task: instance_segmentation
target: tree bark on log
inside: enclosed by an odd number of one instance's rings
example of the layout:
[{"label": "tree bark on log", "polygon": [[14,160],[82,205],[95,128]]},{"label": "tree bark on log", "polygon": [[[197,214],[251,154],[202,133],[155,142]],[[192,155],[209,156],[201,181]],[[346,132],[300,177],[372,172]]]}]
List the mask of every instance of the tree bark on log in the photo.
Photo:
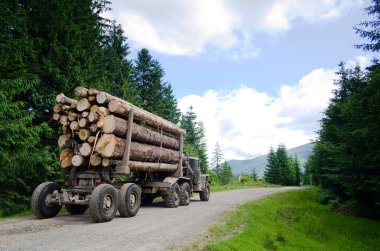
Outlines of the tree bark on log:
[{"label": "tree bark on log", "polygon": [[134,119],[142,121],[151,126],[158,129],[162,128],[166,131],[179,135],[182,133],[184,134],[185,130],[174,124],[158,116],[139,108],[128,102],[120,99],[113,99],[108,105],[109,111],[123,116],[127,116],[130,110],[134,108]]},{"label": "tree bark on log", "polygon": [[66,148],[61,151],[59,159],[60,161],[60,165],[62,168],[66,168],[71,166],[72,164],[72,159],[74,155],[73,152],[73,150],[69,148]]},{"label": "tree bark on log", "polygon": [[[179,151],[177,151],[161,147],[131,142],[130,149],[130,160],[142,161],[153,162],[157,161],[171,163],[179,160],[180,155]],[[112,134],[104,134],[99,140],[96,145],[95,151],[99,153],[104,157],[115,158],[122,158],[124,153],[124,149],[126,146],[126,140],[119,138]]]},{"label": "tree bark on log", "polygon": [[[150,144],[158,146],[161,146],[175,150],[179,150],[179,140],[173,138],[154,131],[150,129],[140,125],[134,123],[132,131],[132,139],[137,142]],[[101,128],[103,132],[115,134],[117,136],[125,138],[128,128],[128,121],[114,116],[110,115],[104,118],[104,122]]]},{"label": "tree bark on log", "polygon": [[176,171],[178,167],[178,165],[169,164],[163,163],[154,163],[144,162],[134,161],[130,161],[129,164],[129,168],[133,171]]}]

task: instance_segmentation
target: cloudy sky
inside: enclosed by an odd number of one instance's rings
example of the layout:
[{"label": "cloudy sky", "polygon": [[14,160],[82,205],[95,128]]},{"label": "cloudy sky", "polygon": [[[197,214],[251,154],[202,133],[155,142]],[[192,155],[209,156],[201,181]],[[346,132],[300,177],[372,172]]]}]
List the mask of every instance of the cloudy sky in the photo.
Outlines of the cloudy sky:
[{"label": "cloudy sky", "polygon": [[135,58],[138,50],[145,47],[159,60],[166,72],[165,80],[171,83],[179,103],[179,107],[184,113],[191,106],[205,126],[208,146],[210,155],[217,141],[221,144],[226,159],[246,159],[267,153],[270,146],[276,146],[280,143],[285,143],[288,148],[307,143],[315,138],[322,112],[327,106],[334,84],[336,67],[341,60],[350,65],[359,64],[363,66],[369,63],[373,55],[368,55],[352,46],[364,42],[354,32],[352,27],[362,21],[368,19],[364,12],[364,8],[369,5],[369,0],[236,0],[232,1],[222,0],[114,0],[111,11],[105,14],[122,24],[132,49],[131,58]]}]

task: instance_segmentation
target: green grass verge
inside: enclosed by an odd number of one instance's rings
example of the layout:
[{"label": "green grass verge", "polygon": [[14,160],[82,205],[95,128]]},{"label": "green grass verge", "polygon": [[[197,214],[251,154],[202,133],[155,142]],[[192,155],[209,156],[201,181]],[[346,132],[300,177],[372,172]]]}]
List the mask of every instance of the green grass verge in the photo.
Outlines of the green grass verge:
[{"label": "green grass verge", "polygon": [[211,183],[211,192],[218,192],[222,191],[239,189],[250,188],[269,187],[280,187],[276,185],[275,185],[260,181],[247,181],[249,182],[239,183],[235,183],[224,185],[215,184]]},{"label": "green grass verge", "polygon": [[293,191],[274,195],[264,199],[239,206],[236,210],[226,213],[220,218],[222,222],[209,229],[209,236],[201,241],[194,242],[192,249],[211,250],[306,250],[379,250],[380,240],[380,222],[372,220],[334,214],[328,206],[322,205],[315,201],[316,189],[306,189],[308,190]]}]

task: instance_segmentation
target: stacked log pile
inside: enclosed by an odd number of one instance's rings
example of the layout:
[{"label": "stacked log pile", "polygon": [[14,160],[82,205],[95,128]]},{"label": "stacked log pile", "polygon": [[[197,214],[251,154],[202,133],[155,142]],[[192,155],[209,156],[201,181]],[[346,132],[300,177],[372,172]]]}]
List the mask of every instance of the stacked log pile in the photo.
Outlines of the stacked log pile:
[{"label": "stacked log pile", "polygon": [[[62,126],[62,133],[58,140],[58,146],[62,149],[60,155],[60,165],[64,170],[73,167],[101,167],[105,168],[114,167],[121,164],[127,148],[129,149],[128,165],[130,170],[153,171],[176,171],[182,156],[180,140],[185,131],[176,125],[162,118],[137,107],[130,103],[105,92],[101,92],[91,88],[77,87],[74,92],[78,100],[67,97],[63,94],[56,95],[57,104],[53,107],[53,119],[59,122]],[[133,121],[128,124],[128,117],[133,109]],[[127,140],[127,133],[131,125],[131,141]]]}]

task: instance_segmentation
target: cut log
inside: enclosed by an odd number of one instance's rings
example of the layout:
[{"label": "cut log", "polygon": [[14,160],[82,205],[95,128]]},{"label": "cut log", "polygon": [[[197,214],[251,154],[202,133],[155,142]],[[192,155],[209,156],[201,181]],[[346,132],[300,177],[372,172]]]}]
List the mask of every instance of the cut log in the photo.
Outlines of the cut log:
[{"label": "cut log", "polygon": [[53,120],[58,121],[60,120],[60,116],[62,116],[58,113],[54,113],[53,116]]},{"label": "cut log", "polygon": [[60,94],[56,96],[56,101],[59,103],[72,106],[72,104],[77,104],[77,100],[66,97],[63,93]]},{"label": "cut log", "polygon": [[78,144],[76,140],[70,138],[67,134],[64,134],[60,136],[58,140],[58,146],[63,149],[66,148],[73,148]]},{"label": "cut log", "polygon": [[97,103],[103,105],[107,104],[112,100],[116,98],[116,97],[113,96],[105,92],[99,92],[96,97],[96,99]]},{"label": "cut log", "polygon": [[105,107],[100,106],[102,107],[98,107],[97,113],[101,116],[105,116],[110,114],[109,109]]},{"label": "cut log", "polygon": [[59,159],[60,161],[60,165],[62,168],[66,168],[71,166],[72,164],[72,159],[74,155],[73,152],[73,150],[69,148],[66,148],[61,151]]},{"label": "cut log", "polygon": [[92,155],[90,158],[90,162],[91,166],[92,166],[96,167],[101,165],[102,164],[102,160],[101,156],[97,155]]},{"label": "cut log", "polygon": [[103,167],[109,167],[111,164],[111,159],[107,158],[102,158],[102,163],[101,163]]},{"label": "cut log", "polygon": [[88,89],[84,87],[80,86],[79,86],[75,88],[74,91],[75,96],[82,97],[87,97],[88,95]]},{"label": "cut log", "polygon": [[88,111],[84,111],[83,113],[82,111],[82,116],[83,118],[87,118],[89,116],[89,112]]},{"label": "cut log", "polygon": [[100,92],[98,91],[97,90],[93,88],[89,88],[88,93],[90,95],[96,95]]},{"label": "cut log", "polygon": [[88,116],[88,118],[89,122],[94,123],[96,123],[98,121],[99,117],[98,113],[94,112],[90,112]]},{"label": "cut log", "polygon": [[92,123],[89,128],[92,133],[96,133],[98,131],[98,127],[96,123]]},{"label": "cut log", "polygon": [[83,98],[81,99],[77,102],[76,109],[80,112],[86,111],[86,110],[90,109],[91,105],[91,104],[87,98]]},{"label": "cut log", "polygon": [[178,165],[169,164],[163,163],[155,163],[143,162],[135,161],[131,161],[130,160],[129,165],[130,170],[135,171],[170,171],[172,172],[177,170],[178,166]]},{"label": "cut log", "polygon": [[[179,150],[179,140],[175,139],[152,130],[140,125],[134,123],[132,131],[132,140],[142,143],[153,144],[151,145],[161,146],[175,150]],[[104,118],[104,122],[101,128],[103,132],[115,134],[117,136],[126,138],[125,137],[127,131],[128,121],[114,116],[113,115],[109,115]]]},{"label": "cut log", "polygon": [[74,155],[72,159],[72,165],[77,167],[82,166],[88,165],[88,161],[87,159],[80,155]]},{"label": "cut log", "polygon": [[92,148],[93,148],[91,144],[90,146],[90,144],[86,142],[86,143],[81,144],[79,147],[79,151],[81,155],[85,157],[90,156],[91,152],[92,152]]},{"label": "cut log", "polygon": [[77,121],[72,121],[70,124],[70,129],[74,131],[80,130],[79,129],[79,125]]},{"label": "cut log", "polygon": [[63,132],[65,132],[69,130],[69,125],[62,125],[61,129],[62,129],[62,133],[62,134],[66,134],[64,133]]},{"label": "cut log", "polygon": [[166,131],[173,133],[177,135],[184,134],[185,130],[174,124],[158,116],[148,112],[140,108],[139,108],[128,102],[120,99],[113,99],[108,105],[109,111],[124,116],[128,115],[129,111],[134,108],[134,119],[138,120],[143,121],[147,124],[155,128],[162,128]]},{"label": "cut log", "polygon": [[60,117],[60,121],[59,119],[61,125],[67,125],[69,123],[68,120],[67,116],[65,115],[61,115]]},{"label": "cut log", "polygon": [[88,129],[80,129],[79,132],[79,137],[82,141],[86,141],[91,135],[92,134],[90,130]]},{"label": "cut log", "polygon": [[67,117],[69,121],[73,121],[78,119],[82,116],[73,112],[70,112],[67,116]]},{"label": "cut log", "polygon": [[[180,156],[179,151],[175,151],[170,149],[149,145],[131,142],[130,149],[130,160],[143,161],[151,162],[158,161],[170,163],[178,161]],[[119,138],[112,134],[104,134],[99,140],[96,146],[95,151],[99,153],[104,157],[115,158],[122,158],[124,153],[124,149],[126,146],[126,140]]]},{"label": "cut log", "polygon": [[78,123],[80,128],[84,128],[88,126],[89,124],[89,122],[87,118],[81,118]]},{"label": "cut log", "polygon": [[106,117],[100,117],[97,123],[96,124],[98,128],[102,128],[104,124],[104,118]]},{"label": "cut log", "polygon": [[89,96],[87,97],[90,103],[94,103],[96,101],[96,97],[94,96]]},{"label": "cut log", "polygon": [[61,110],[61,104],[56,104],[55,106],[54,104],[53,111],[55,113],[59,113]]},{"label": "cut log", "polygon": [[93,105],[92,107],[91,105],[90,112],[96,113],[98,111],[99,107],[98,105]]},{"label": "cut log", "polygon": [[86,140],[91,144],[93,144],[95,141],[95,136],[91,136]]}]

